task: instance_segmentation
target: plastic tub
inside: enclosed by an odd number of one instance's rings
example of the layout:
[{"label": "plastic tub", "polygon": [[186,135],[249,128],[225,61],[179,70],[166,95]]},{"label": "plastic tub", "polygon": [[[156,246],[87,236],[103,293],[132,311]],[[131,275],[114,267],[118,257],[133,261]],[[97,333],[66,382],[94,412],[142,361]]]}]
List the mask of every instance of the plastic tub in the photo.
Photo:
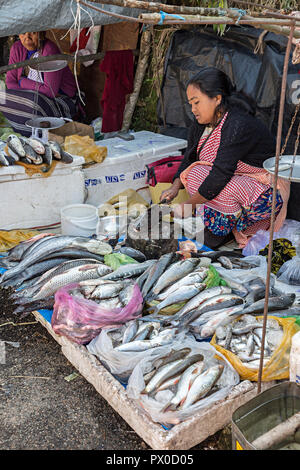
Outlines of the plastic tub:
[{"label": "plastic tub", "polygon": [[92,205],[84,204],[72,204],[67,206],[66,206],[61,209],[61,231],[63,235],[90,236],[96,233],[96,229],[98,222],[98,211],[96,207]]}]

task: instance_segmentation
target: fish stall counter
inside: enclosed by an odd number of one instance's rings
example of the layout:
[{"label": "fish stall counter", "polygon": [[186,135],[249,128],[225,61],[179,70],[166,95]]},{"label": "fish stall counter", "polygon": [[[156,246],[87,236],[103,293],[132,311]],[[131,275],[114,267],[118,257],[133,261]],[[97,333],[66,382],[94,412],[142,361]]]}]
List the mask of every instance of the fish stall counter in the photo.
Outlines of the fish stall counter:
[{"label": "fish stall counter", "polygon": [[85,161],[83,157],[77,156],[73,156],[73,162],[69,164],[58,162],[50,176],[43,176],[39,173],[29,176],[23,166],[16,165],[6,166],[0,166],[0,193],[1,205],[0,210],[1,230],[8,230],[39,227],[60,223],[60,209],[69,204],[83,203],[85,194],[84,183],[84,177],[82,165]]},{"label": "fish stall counter", "polygon": [[140,131],[129,134],[134,138],[127,141],[119,137],[115,137],[96,142],[97,145],[107,147],[107,158],[101,163],[84,168],[85,184],[87,195],[86,203],[98,206],[123,191],[130,188],[136,190],[143,188],[147,186],[146,179],[147,176],[146,165],[154,162],[168,156],[180,155],[187,145],[186,140],[163,135],[147,131]]}]

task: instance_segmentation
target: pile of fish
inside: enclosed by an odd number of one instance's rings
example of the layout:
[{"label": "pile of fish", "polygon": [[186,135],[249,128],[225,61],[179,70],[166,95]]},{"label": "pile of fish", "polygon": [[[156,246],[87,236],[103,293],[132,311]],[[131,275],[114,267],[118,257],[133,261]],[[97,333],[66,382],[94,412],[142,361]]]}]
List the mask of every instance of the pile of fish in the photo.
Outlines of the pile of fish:
[{"label": "pile of fish", "polygon": [[223,372],[224,365],[216,365],[206,368],[204,366],[204,358],[202,354],[198,353],[193,353],[190,348],[183,348],[176,351],[172,350],[168,355],[159,358],[153,361],[151,365],[151,370],[143,375],[145,387],[141,394],[153,396],[157,393],[163,390],[174,390],[172,399],[162,407],[161,412],[169,411],[184,410],[206,396],[211,391]]},{"label": "pile of fish", "polygon": [[[251,315],[245,314],[240,319],[225,326],[219,326],[216,330],[216,343],[235,354],[246,367],[254,370],[259,368],[262,342],[263,318],[257,319]],[[283,335],[283,329],[279,323],[274,319],[267,319],[266,326],[266,332],[264,344],[264,354],[263,367],[267,364],[276,348],[280,345]]]},{"label": "pile of fish", "polygon": [[13,134],[7,137],[7,147],[8,151],[6,154],[2,149],[0,152],[0,164],[4,166],[14,165],[16,161],[20,161],[24,163],[37,165],[46,164],[46,169],[50,169],[53,159],[58,160],[64,163],[73,163],[73,157],[69,153],[64,151],[62,147],[57,142],[51,141],[45,143],[34,137],[27,138],[23,137],[19,137]]},{"label": "pile of fish", "polygon": [[91,239],[87,237],[65,236],[50,234],[43,234],[21,243],[10,250],[6,257],[1,258],[0,266],[6,269],[0,279],[0,288],[14,287],[17,291],[11,296],[17,307],[14,313],[24,313],[40,308],[52,308],[54,303],[54,294],[59,288],[71,283],[91,279],[96,279],[112,272],[112,269],[103,263],[104,255],[112,251],[110,245],[96,239]]}]

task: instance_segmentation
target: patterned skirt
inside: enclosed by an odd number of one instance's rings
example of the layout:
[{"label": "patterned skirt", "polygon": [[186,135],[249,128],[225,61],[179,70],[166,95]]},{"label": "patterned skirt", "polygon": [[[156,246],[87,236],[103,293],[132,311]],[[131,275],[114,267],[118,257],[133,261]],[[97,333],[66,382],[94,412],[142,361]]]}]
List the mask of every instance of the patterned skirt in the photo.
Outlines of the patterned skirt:
[{"label": "patterned skirt", "polygon": [[[242,208],[240,215],[230,214],[224,214],[211,208],[204,206],[204,224],[206,228],[216,235],[221,236],[228,235],[235,227],[238,232],[243,231],[250,226],[259,221],[267,220],[271,218],[273,189],[270,188],[261,194],[258,198],[248,209]],[[276,215],[278,214],[283,204],[282,198],[279,192],[277,190],[276,197],[276,202],[275,207]]]}]

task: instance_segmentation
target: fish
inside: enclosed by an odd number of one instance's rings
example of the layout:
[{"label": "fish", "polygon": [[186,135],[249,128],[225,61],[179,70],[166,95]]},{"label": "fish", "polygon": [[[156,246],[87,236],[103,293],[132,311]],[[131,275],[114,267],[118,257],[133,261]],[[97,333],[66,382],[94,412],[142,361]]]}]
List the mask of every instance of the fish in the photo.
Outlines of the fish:
[{"label": "fish", "polygon": [[169,334],[164,336],[156,337],[152,340],[140,340],[128,342],[119,346],[115,347],[115,351],[128,352],[132,353],[133,352],[140,352],[161,346],[163,346],[172,342],[174,335]]},{"label": "fish", "polygon": [[122,344],[125,344],[131,341],[134,337],[138,329],[138,321],[136,320],[130,320],[126,325],[122,340]]},{"label": "fish", "polygon": [[152,324],[148,323],[144,325],[142,325],[142,326],[137,332],[132,341],[143,340],[147,338],[151,333],[153,331],[154,327]]},{"label": "fish", "polygon": [[133,296],[134,288],[135,288],[134,284],[131,284],[127,286],[119,293],[119,298],[122,305],[125,306],[129,303]]},{"label": "fish", "polygon": [[248,295],[249,293],[248,289],[242,284],[232,279],[229,275],[225,274],[222,271],[221,275],[222,279],[223,279],[227,282],[228,286],[232,289],[232,293],[236,294],[242,297],[244,297]]},{"label": "fish", "polygon": [[46,259],[50,259],[53,257],[59,256],[63,258],[75,259],[84,258],[89,258],[99,260],[97,261],[102,262],[104,261],[104,257],[105,256],[94,253],[92,253],[88,251],[83,249],[71,248],[63,248],[62,250],[58,250],[52,253],[48,254],[47,255]]},{"label": "fish", "polygon": [[149,265],[153,263],[153,260],[148,260],[142,263],[134,263],[120,266],[118,269],[111,273],[104,276],[103,275],[103,279],[112,280],[116,280],[124,278],[128,278],[137,276],[141,274],[146,270]]},{"label": "fish", "polygon": [[149,394],[155,391],[155,389],[161,385],[165,381],[173,376],[177,375],[187,369],[191,365],[195,363],[203,360],[203,354],[194,354],[183,359],[176,360],[161,367],[148,383],[144,389],[141,393],[144,394]]},{"label": "fish", "polygon": [[62,150],[61,147],[58,142],[57,142],[50,140],[48,143],[52,151],[53,157],[54,158],[57,160],[61,160],[61,154]]},{"label": "fish", "polygon": [[177,360],[185,358],[191,351],[191,348],[181,348],[183,349],[175,350],[171,349],[170,353],[169,353],[165,356],[160,357],[155,359],[152,364],[152,368],[150,372],[148,374],[144,375],[144,380],[147,384],[157,370],[166,365]]},{"label": "fish", "polygon": [[185,260],[176,262],[171,265],[159,278],[154,285],[152,290],[155,295],[159,294],[162,290],[192,271],[196,266],[198,264],[198,260],[190,258]]},{"label": "fish", "polygon": [[[166,299],[171,293],[175,292],[180,288],[183,286],[187,286],[196,284],[197,283],[202,283],[205,279],[209,270],[206,268],[201,268],[201,272],[200,270],[194,271],[185,276],[181,279],[170,286],[155,297],[155,300],[159,300],[161,301]],[[205,286],[205,282],[201,285]]]},{"label": "fish", "polygon": [[38,164],[42,163],[43,160],[41,156],[33,149],[31,145],[28,144],[26,140],[25,139],[23,145],[25,152],[25,156],[32,162],[36,164]]},{"label": "fish", "polygon": [[98,266],[93,264],[86,264],[86,265],[74,267],[63,273],[54,276],[45,283],[37,293],[33,296],[32,300],[37,300],[48,297],[52,295],[60,288],[65,286],[69,284],[75,283],[81,280],[86,279],[90,279],[99,277],[98,270]]},{"label": "fish", "polygon": [[147,280],[151,269],[154,264],[153,262],[153,265],[150,265],[136,280],[136,282],[142,292],[142,290],[144,285],[146,281]]},{"label": "fish", "polygon": [[45,232],[34,236],[29,239],[23,241],[13,247],[7,251],[7,259],[8,259],[12,261],[18,261],[22,258],[23,254],[27,251],[29,247],[35,245],[38,241],[50,236],[51,236],[55,235],[52,233]]},{"label": "fish", "polygon": [[140,251],[130,247],[125,246],[121,246],[117,252],[124,254],[128,256],[129,256],[137,261],[142,262],[146,261],[146,256]]},{"label": "fish", "polygon": [[220,256],[219,255],[218,260],[224,268],[229,269],[229,270],[234,268],[233,267],[231,260],[228,257],[223,255],[224,256]]},{"label": "fish", "polygon": [[[285,309],[291,307],[295,300],[296,296],[293,292],[292,294],[287,294],[273,297],[269,297],[268,302],[268,311],[278,310]],[[249,313],[263,313],[264,311],[265,299],[262,299],[243,309],[242,314]]]},{"label": "fish", "polygon": [[45,148],[42,142],[41,141],[36,139],[36,138],[31,137],[27,139],[27,143],[32,147],[37,154],[44,155],[45,151]]},{"label": "fish", "polygon": [[113,298],[100,300],[95,299],[95,300],[99,305],[102,308],[107,310],[111,310],[119,308],[122,308],[122,306],[117,296]]},{"label": "fish", "polygon": [[192,365],[185,370],[181,376],[180,380],[178,382],[176,393],[168,403],[162,408],[161,412],[166,412],[171,410],[174,411],[180,403],[184,401],[195,379],[202,373],[204,366],[204,362],[200,361]]},{"label": "fish", "polygon": [[213,387],[219,379],[223,372],[224,366],[222,365],[216,365],[209,368],[201,374],[197,376],[192,385],[185,400],[179,407],[179,409],[184,410],[188,408],[188,407],[192,405],[200,399],[205,397]]},{"label": "fish", "polygon": [[21,157],[25,157],[25,151],[21,142],[19,138],[15,135],[12,134],[7,137],[7,145],[10,151],[11,149],[13,153],[12,157],[13,156],[16,155],[20,158]]},{"label": "fish", "polygon": [[[234,307],[218,310],[215,313],[200,329],[200,334],[202,338],[213,336],[213,335],[218,327],[223,326],[223,327],[230,323],[234,320],[236,315],[240,315],[240,306],[234,306]],[[193,327],[192,328],[193,331]]]},{"label": "fish", "polygon": [[107,254],[104,252],[111,252],[112,250],[109,244],[93,239],[86,237],[62,236],[58,236],[56,237],[51,237],[45,240],[42,240],[38,248],[28,256],[24,257],[17,266],[11,268],[3,273],[1,277],[1,282],[9,278],[14,276],[30,265],[46,257],[51,253],[65,247],[79,247],[84,248],[93,253]]},{"label": "fish", "polygon": [[[162,391],[170,388],[178,384],[179,381],[181,377],[181,374],[179,374],[167,380],[160,385],[156,390],[156,392]],[[144,376],[145,385],[150,379],[146,382],[145,378]],[[152,371],[152,376],[154,375],[155,371]]]},{"label": "fish", "polygon": [[97,298],[99,300],[107,299],[115,297],[117,297],[121,291],[124,287],[124,283],[113,282],[115,283],[109,283],[101,285],[98,285],[93,291],[89,297],[89,298],[93,299]]},{"label": "fish", "polygon": [[73,156],[69,153],[63,150],[62,149],[61,156],[61,161],[64,163],[69,163],[69,164],[73,162]]},{"label": "fish", "polygon": [[44,143],[45,153],[44,152],[42,159],[43,157],[43,162],[47,164],[50,167],[52,163],[53,155],[53,154],[51,146],[46,143]]},{"label": "fish", "polygon": [[168,253],[161,256],[157,262],[157,260],[149,272],[149,275],[143,287],[142,292],[143,297],[146,299],[150,298],[150,292],[157,281],[162,275],[167,268],[172,262],[176,256],[172,253]]},{"label": "fish", "polygon": [[29,302],[25,304],[16,306],[16,307],[13,312],[13,314],[22,314],[18,317],[21,319],[25,317],[26,315],[30,314],[34,311],[43,309],[52,310],[55,302],[54,296],[44,299],[32,302]]},{"label": "fish", "polygon": [[0,164],[4,166],[9,166],[9,161],[8,161],[6,156],[4,152],[1,149],[0,152]]},{"label": "fish", "polygon": [[174,320],[178,320],[180,319],[189,312],[197,308],[199,308],[202,303],[211,298],[217,295],[228,293],[231,293],[231,288],[226,286],[218,286],[216,287],[208,288],[198,294],[185,304],[172,318]]},{"label": "fish", "polygon": [[196,283],[193,285],[183,286],[176,291],[171,294],[164,300],[154,307],[153,313],[155,314],[167,306],[186,301],[192,298],[200,292],[206,288],[205,284]]},{"label": "fish", "polygon": [[[200,308],[196,308],[190,311],[181,318],[178,323],[172,321],[172,324],[177,325],[180,330],[185,327],[201,315],[208,312],[217,311],[238,305],[240,305],[243,303],[243,299],[235,294],[226,294],[222,294],[216,295],[208,299],[200,305]],[[242,308],[237,312],[238,314],[242,309]]]}]

